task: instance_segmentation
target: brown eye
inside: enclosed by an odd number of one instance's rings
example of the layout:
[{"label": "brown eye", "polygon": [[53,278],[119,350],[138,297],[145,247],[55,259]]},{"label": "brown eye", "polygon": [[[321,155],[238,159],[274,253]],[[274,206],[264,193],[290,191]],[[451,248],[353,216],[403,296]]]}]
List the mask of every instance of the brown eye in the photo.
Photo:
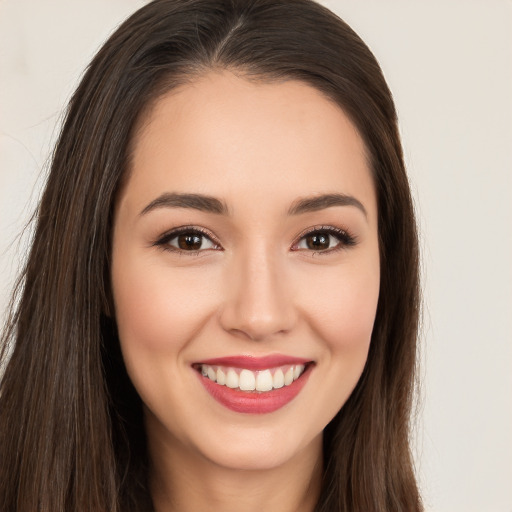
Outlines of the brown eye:
[{"label": "brown eye", "polygon": [[202,241],[202,237],[195,234],[182,234],[176,237],[178,247],[183,250],[197,250],[201,249]]},{"label": "brown eye", "polygon": [[304,234],[296,244],[291,249],[296,250],[310,251],[313,253],[319,253],[323,252],[328,253],[334,250],[349,247],[356,244],[356,239],[344,230],[334,227],[327,227],[319,229],[314,229],[309,232]]},{"label": "brown eye", "polygon": [[324,250],[330,248],[330,241],[331,235],[324,233],[314,233],[309,235],[304,238],[307,248],[313,250]]},{"label": "brown eye", "polygon": [[297,249],[304,249],[314,251],[325,251],[334,248],[340,244],[340,239],[336,236],[324,231],[314,231],[304,236],[297,245]]},{"label": "brown eye", "polygon": [[209,249],[216,249],[218,247],[209,237],[202,233],[197,231],[183,231],[183,232],[172,234],[165,237],[160,241],[158,245],[167,246],[174,250],[191,252]]}]

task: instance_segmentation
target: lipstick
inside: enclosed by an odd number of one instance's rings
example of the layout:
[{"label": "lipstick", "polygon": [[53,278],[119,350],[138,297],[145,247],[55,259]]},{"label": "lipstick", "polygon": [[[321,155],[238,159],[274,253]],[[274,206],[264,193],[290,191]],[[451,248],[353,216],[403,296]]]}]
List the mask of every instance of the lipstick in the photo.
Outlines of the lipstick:
[{"label": "lipstick", "polygon": [[233,356],[209,359],[192,365],[196,371],[201,383],[209,394],[222,405],[235,412],[251,414],[261,414],[273,412],[283,407],[295,398],[306,384],[314,364],[311,360],[277,354],[262,357],[244,356]]}]

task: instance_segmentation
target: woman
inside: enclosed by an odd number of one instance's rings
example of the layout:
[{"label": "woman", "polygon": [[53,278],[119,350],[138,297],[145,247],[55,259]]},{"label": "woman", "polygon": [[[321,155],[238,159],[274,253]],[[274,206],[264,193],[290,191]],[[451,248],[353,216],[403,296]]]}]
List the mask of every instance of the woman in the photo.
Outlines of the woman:
[{"label": "woman", "polygon": [[8,511],[58,510],[165,511],[211,510],[392,511],[421,511],[408,442],[418,315],[418,260],[415,222],[391,96],[373,55],[353,31],[329,11],[310,0],[156,0],[137,12],[118,29],[95,57],[70,103],[40,207],[32,249],[20,286],[20,298],[4,335],[5,347],[14,347],[0,386],[0,507]]}]

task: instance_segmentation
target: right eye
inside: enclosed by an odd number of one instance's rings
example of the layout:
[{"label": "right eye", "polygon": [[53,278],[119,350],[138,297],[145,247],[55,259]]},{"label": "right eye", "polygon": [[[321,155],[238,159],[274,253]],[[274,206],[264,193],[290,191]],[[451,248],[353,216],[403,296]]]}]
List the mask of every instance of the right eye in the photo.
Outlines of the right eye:
[{"label": "right eye", "polygon": [[220,249],[220,246],[216,243],[206,234],[197,228],[193,229],[188,228],[188,229],[175,230],[167,233],[154,244],[159,246],[166,250],[182,252],[196,253],[204,250],[215,249]]}]

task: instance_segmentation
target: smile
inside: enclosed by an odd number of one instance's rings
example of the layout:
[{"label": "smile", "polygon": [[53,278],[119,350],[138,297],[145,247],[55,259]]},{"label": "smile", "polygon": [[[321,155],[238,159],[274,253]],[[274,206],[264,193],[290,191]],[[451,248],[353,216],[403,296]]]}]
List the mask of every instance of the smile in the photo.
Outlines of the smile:
[{"label": "smile", "polygon": [[278,389],[290,385],[301,376],[305,369],[305,364],[291,365],[257,371],[253,371],[249,369],[232,368],[202,364],[200,369],[203,376],[216,383],[232,389],[237,389],[248,392],[268,392],[274,389]]},{"label": "smile", "polygon": [[241,356],[215,359],[192,365],[205,389],[215,400],[228,409],[239,413],[260,414],[273,412],[283,407],[294,399],[304,387],[315,364],[311,361],[283,356],[271,356],[259,358]]}]

